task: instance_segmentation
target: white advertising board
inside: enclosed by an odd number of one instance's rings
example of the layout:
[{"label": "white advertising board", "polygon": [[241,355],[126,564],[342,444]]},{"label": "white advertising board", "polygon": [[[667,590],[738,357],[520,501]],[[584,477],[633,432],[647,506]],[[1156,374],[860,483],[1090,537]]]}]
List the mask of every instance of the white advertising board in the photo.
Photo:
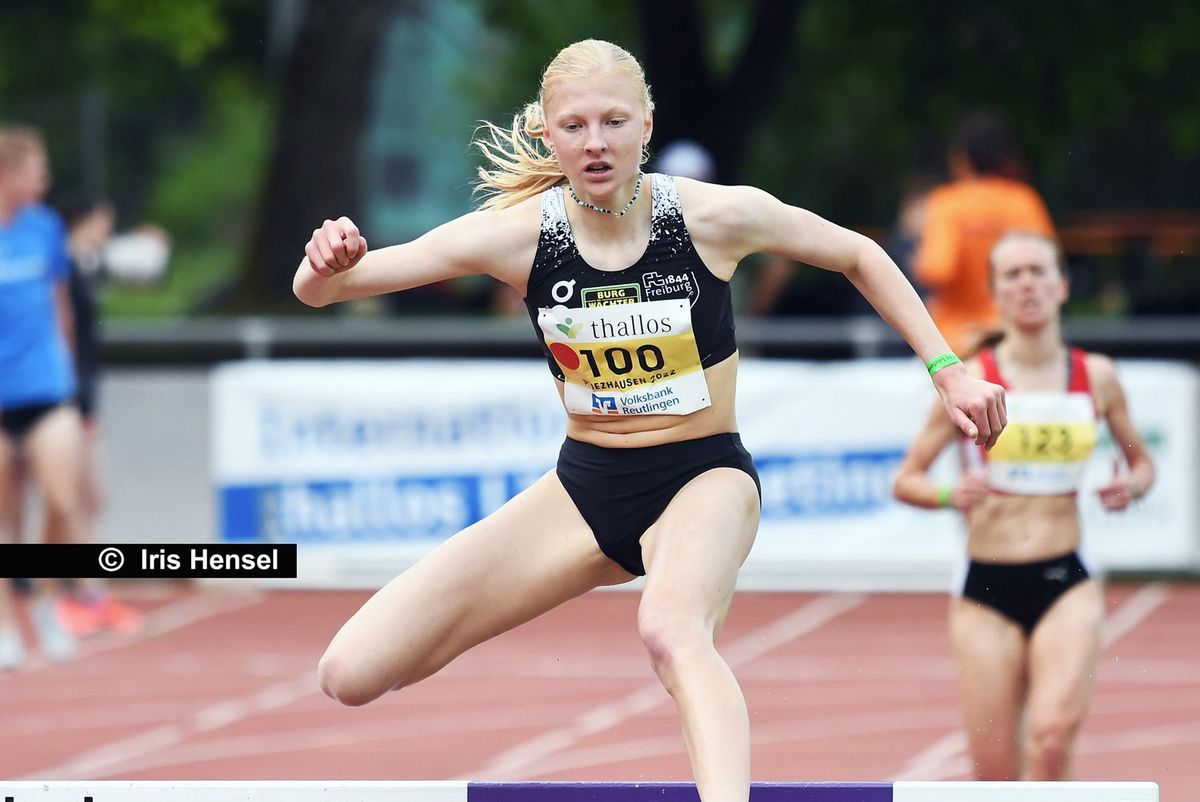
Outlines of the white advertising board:
[{"label": "white advertising board", "polygon": [[[543,363],[535,360],[416,360],[247,362],[220,366],[213,376],[213,465],[219,512],[218,537],[226,542],[277,541],[300,543],[299,582],[312,585],[378,586],[440,541],[493,510],[555,464],[566,416]],[[745,359],[740,369],[737,415],[744,443],[754,456],[763,485],[763,515],[758,539],[741,576],[745,588],[943,589],[961,559],[961,525],[955,512],[912,509],[891,500],[891,478],[905,449],[928,415],[936,394],[916,360],[873,360],[827,363]],[[1121,515],[1102,511],[1093,491],[1111,475],[1114,450],[1104,431],[1079,498],[1090,556],[1107,569],[1193,569],[1199,564],[1197,478],[1200,467],[1200,379],[1193,367],[1172,363],[1132,361],[1118,363],[1134,420],[1158,464],[1158,481],[1152,493]],[[948,450],[934,470],[950,481],[958,471]]]}]

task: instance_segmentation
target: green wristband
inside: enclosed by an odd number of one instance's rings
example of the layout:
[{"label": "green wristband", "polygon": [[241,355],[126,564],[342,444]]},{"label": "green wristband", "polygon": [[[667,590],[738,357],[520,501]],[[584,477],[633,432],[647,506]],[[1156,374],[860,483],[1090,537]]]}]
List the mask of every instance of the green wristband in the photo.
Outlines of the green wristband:
[{"label": "green wristband", "polygon": [[942,485],[938,487],[936,499],[938,508],[945,508],[950,506],[950,501],[952,493],[952,489],[950,485]]},{"label": "green wristband", "polygon": [[926,366],[930,376],[932,376],[940,370],[951,365],[957,364],[961,364],[961,360],[953,353],[947,353],[938,356],[928,362]]}]

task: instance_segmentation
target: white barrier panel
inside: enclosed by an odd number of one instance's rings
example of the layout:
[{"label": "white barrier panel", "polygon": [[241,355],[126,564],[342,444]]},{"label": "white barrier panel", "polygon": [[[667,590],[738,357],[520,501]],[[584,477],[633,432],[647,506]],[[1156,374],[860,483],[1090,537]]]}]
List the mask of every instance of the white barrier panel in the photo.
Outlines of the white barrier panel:
[{"label": "white barrier panel", "polygon": [[[759,534],[739,586],[788,587],[789,576],[803,587],[846,589],[945,589],[962,554],[963,530],[958,512],[928,511],[894,502],[890,483],[906,448],[926,420],[937,397],[925,373],[912,359],[820,363],[746,361],[738,390],[738,416],[745,444],[754,456],[763,484],[763,514]],[[1191,365],[1138,361],[1119,364],[1134,423],[1147,441],[1157,465],[1157,483],[1147,497],[1122,514],[1104,512],[1093,492],[1111,478],[1115,449],[1104,425],[1079,496],[1088,554],[1099,566],[1110,569],[1182,569],[1200,566],[1200,516],[1194,480],[1200,473],[1200,377]],[[959,475],[955,455],[948,449],[934,468],[934,474],[949,482]]]},{"label": "white barrier panel", "polygon": [[[23,782],[0,781],[3,802],[695,802],[695,786],[688,783],[515,783],[324,781],[273,782],[263,781]],[[1081,782],[1050,783],[899,782],[893,783],[756,783],[751,788],[750,802],[1159,802],[1156,783],[1103,783]]]},{"label": "white barrier panel", "polygon": [[[448,536],[495,509],[555,464],[566,418],[543,363],[533,360],[397,360],[337,362],[245,362],[219,367],[213,379],[214,476],[220,509],[219,538],[228,541],[299,542],[299,584],[376,587]],[[764,489],[760,533],[739,581],[742,588],[944,589],[961,555],[961,522],[954,511],[923,511],[892,500],[890,482],[904,450],[924,423],[936,395],[916,360],[874,360],[826,364],[745,359],[740,369],[738,415],[743,441],[754,456]],[[1155,362],[1121,362],[1120,368],[1133,416],[1158,465],[1158,483],[1149,495],[1123,514],[1101,511],[1093,491],[1111,476],[1114,446],[1103,432],[1079,501],[1092,557],[1101,567],[1121,569],[1193,569],[1200,565],[1200,509],[1193,484],[1200,471],[1200,380],[1191,366]],[[935,466],[936,474],[951,480],[958,470],[949,451]]]},{"label": "white barrier panel", "polygon": [[0,780],[1,802],[468,802],[467,782],[297,781],[136,781],[66,781],[60,782],[38,781],[11,782]]},{"label": "white barrier panel", "polygon": [[1155,783],[1048,782],[896,782],[892,802],[1156,802],[1159,798],[1158,787]]}]

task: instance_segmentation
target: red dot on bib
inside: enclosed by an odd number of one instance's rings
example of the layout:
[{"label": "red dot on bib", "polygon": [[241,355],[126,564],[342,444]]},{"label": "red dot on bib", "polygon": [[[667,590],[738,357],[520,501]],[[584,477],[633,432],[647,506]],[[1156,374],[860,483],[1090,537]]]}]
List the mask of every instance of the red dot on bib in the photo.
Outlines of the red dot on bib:
[{"label": "red dot on bib", "polygon": [[578,369],[580,365],[580,356],[569,346],[562,343],[552,343],[549,347],[552,354],[558,363],[564,368],[572,371]]}]

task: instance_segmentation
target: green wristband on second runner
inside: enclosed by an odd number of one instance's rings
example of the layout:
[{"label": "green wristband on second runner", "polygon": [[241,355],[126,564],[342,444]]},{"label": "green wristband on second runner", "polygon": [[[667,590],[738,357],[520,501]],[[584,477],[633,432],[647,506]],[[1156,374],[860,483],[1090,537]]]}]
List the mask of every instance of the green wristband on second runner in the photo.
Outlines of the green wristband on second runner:
[{"label": "green wristband on second runner", "polygon": [[926,366],[930,376],[932,376],[940,370],[951,365],[957,364],[961,364],[961,360],[953,353],[947,353],[938,356],[929,361]]}]

